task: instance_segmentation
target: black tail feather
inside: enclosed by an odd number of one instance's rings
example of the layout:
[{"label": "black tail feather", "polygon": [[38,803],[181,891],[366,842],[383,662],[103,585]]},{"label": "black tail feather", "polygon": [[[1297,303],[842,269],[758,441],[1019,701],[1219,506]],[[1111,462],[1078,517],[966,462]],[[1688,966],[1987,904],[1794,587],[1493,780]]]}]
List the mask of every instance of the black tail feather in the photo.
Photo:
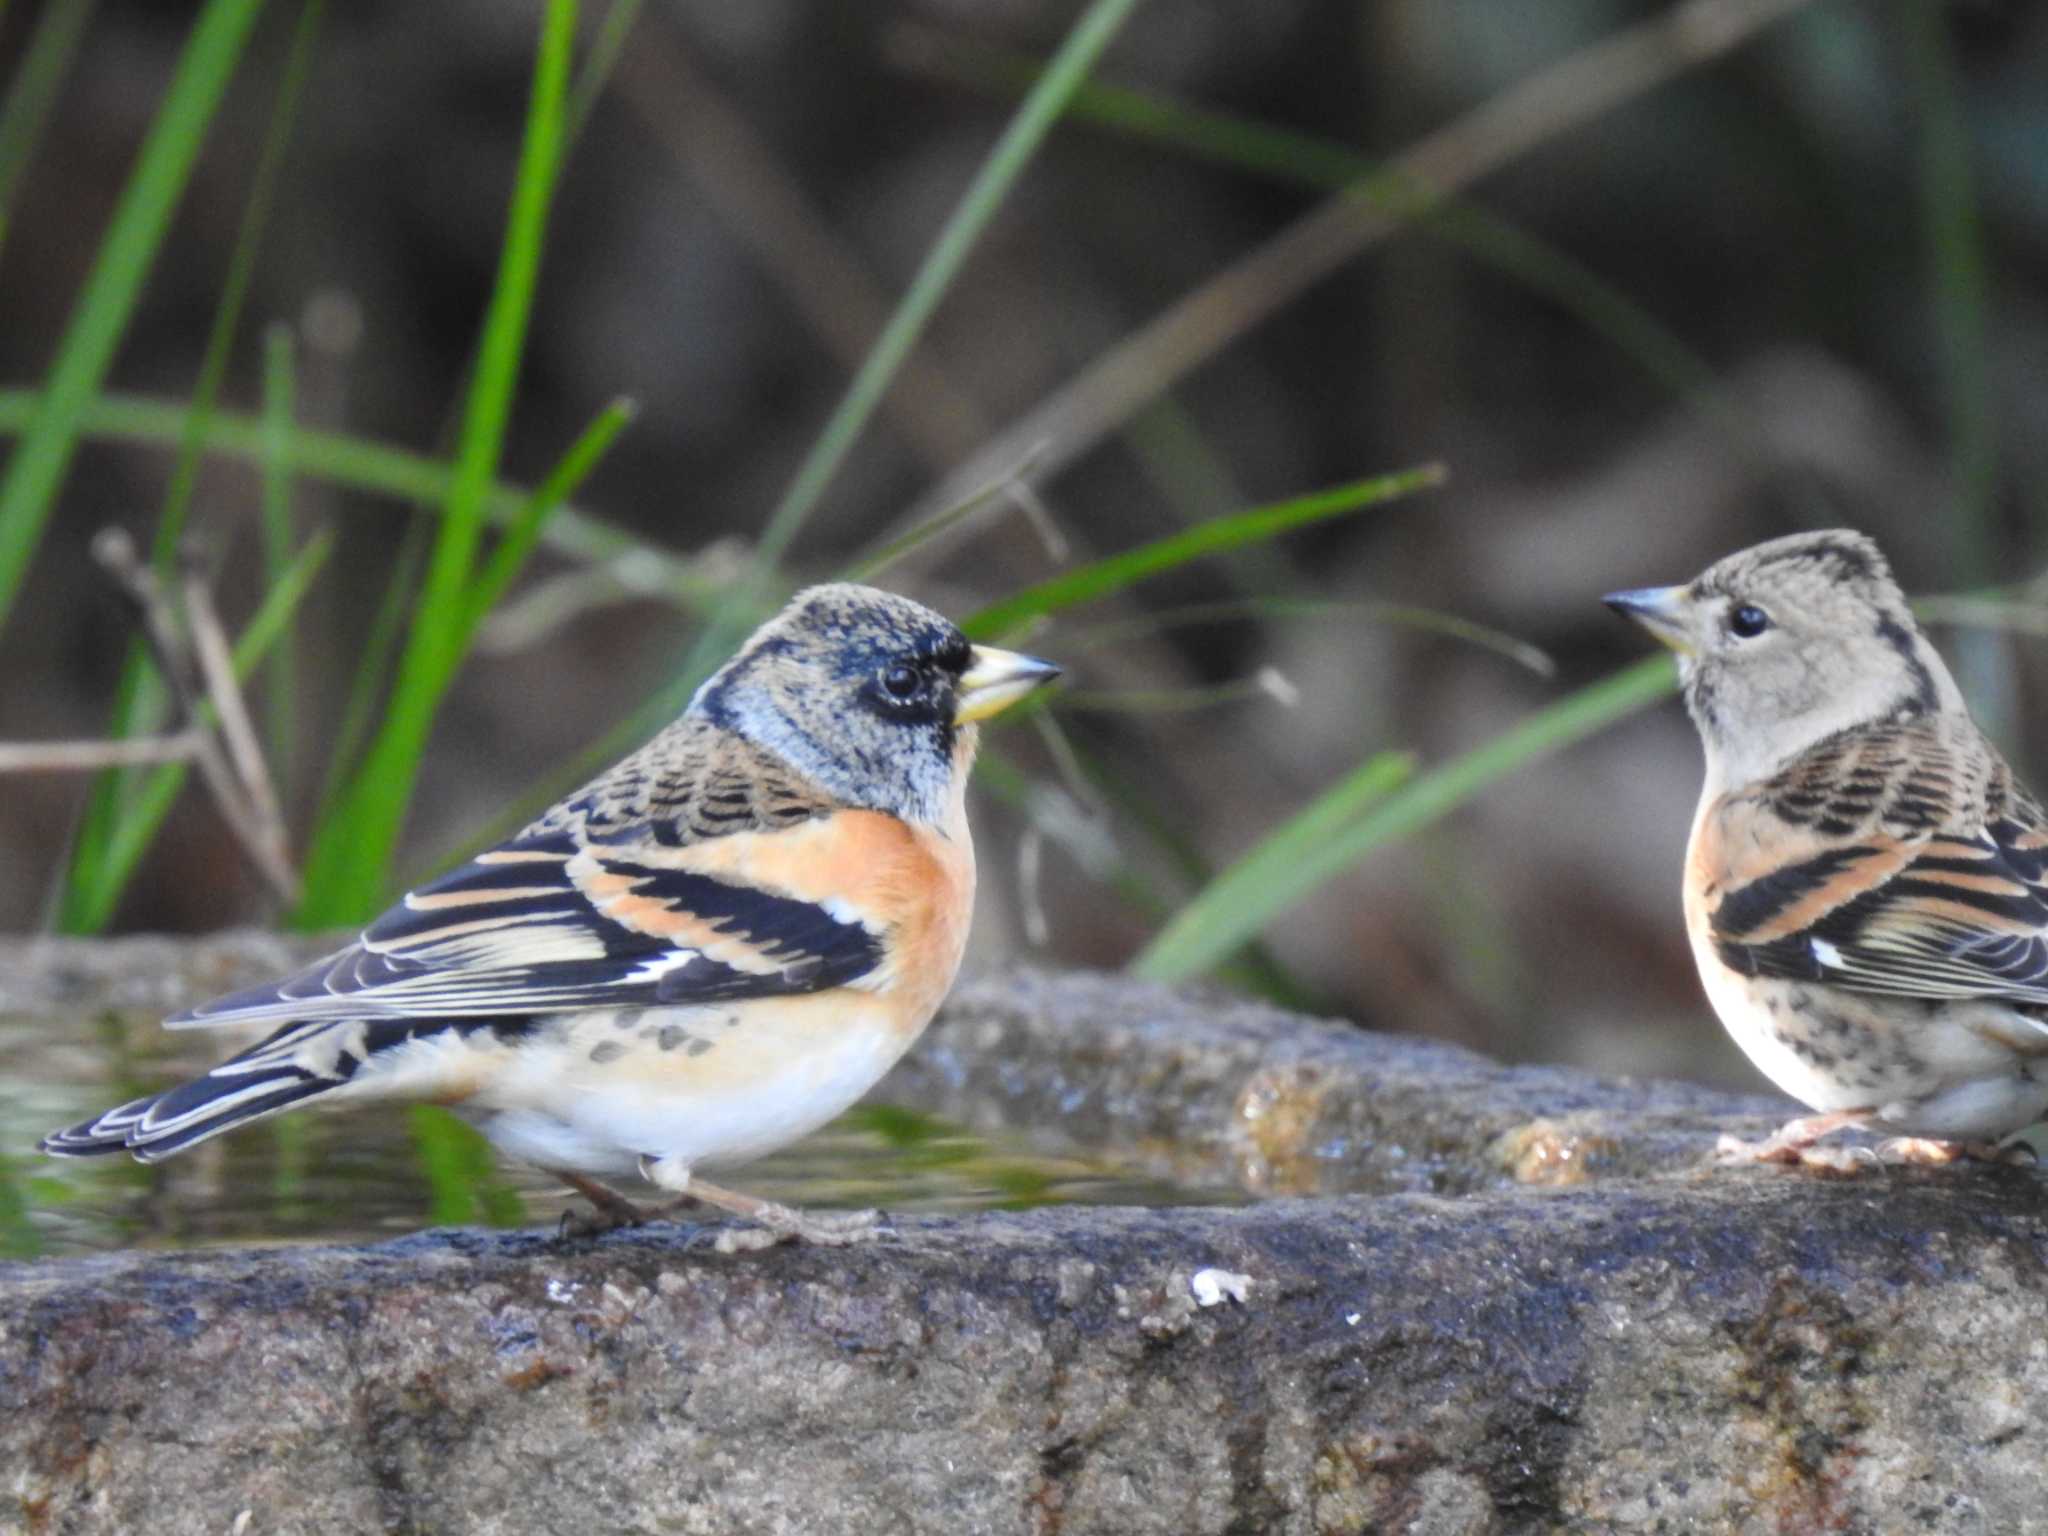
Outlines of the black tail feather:
[{"label": "black tail feather", "polygon": [[47,1134],[38,1143],[39,1150],[54,1156],[71,1157],[97,1156],[127,1150],[129,1131],[160,1095],[147,1095],[103,1112],[97,1116],[67,1128]]},{"label": "black tail feather", "polygon": [[328,1025],[293,1023],[199,1077],[159,1093],[139,1098],[43,1138],[39,1145],[49,1155],[81,1158],[126,1150],[141,1162],[154,1162],[225,1131],[344,1084],[360,1063],[354,1055],[302,1050],[308,1042],[332,1029]]},{"label": "black tail feather", "polygon": [[430,1019],[299,1020],[282,1026],[265,1039],[199,1077],[154,1095],[134,1100],[43,1138],[39,1146],[47,1155],[86,1158],[125,1150],[144,1163],[157,1161],[228,1130],[349,1084],[365,1063],[422,1038],[451,1030],[464,1037],[482,1031],[509,1038],[530,1032],[539,1022],[526,1016],[483,1016]]},{"label": "black tail feather", "polygon": [[44,1152],[61,1157],[93,1156],[126,1150],[144,1164],[161,1160],[205,1140],[338,1086],[335,1080],[280,1063],[257,1073],[224,1074],[217,1071],[154,1096],[137,1100],[45,1137],[39,1145]]}]

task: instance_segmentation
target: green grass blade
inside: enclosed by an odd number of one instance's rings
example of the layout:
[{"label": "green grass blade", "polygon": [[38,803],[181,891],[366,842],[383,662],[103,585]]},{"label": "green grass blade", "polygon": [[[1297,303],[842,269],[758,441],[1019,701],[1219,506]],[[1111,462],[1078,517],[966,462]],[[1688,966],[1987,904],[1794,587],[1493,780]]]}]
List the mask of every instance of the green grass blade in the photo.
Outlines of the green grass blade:
[{"label": "green grass blade", "polygon": [[1133,10],[1137,0],[1092,0],[1020,105],[924,259],[917,274],[768,521],[758,542],[753,573],[707,626],[685,671],[690,674],[707,673],[745,632],[744,612],[759,605],[759,594],[829,484],[980,237],[1078,87]]},{"label": "green grass blade", "polygon": [[42,410],[28,426],[0,481],[0,625],[4,625],[76,449],[82,412],[105,376],[222,95],[262,0],[209,0],[196,23],[66,329],[43,396]]},{"label": "green grass blade", "polygon": [[247,294],[312,61],[325,0],[305,0],[294,32],[219,299],[202,356],[202,362],[152,546],[152,557],[160,572],[169,573],[186,520],[215,405],[245,305]]},{"label": "green grass blade", "polygon": [[17,1173],[13,1158],[0,1153],[0,1260],[31,1260],[43,1251],[43,1238],[29,1215],[29,1180]]},{"label": "green grass blade", "polygon": [[[282,461],[295,475],[352,490],[433,507],[445,501],[454,474],[450,465],[434,457],[348,434],[295,429]],[[568,505],[548,521],[542,541],[564,556],[593,563],[631,556],[660,570],[675,601],[689,608],[708,608],[726,588],[724,582],[701,574],[673,553]],[[110,391],[87,402],[80,420],[81,438],[174,448],[189,416],[183,404]],[[255,416],[217,409],[204,435],[208,452],[259,467],[265,458],[265,425]],[[0,390],[0,437],[22,435],[37,418],[44,397],[34,390]],[[486,492],[486,512],[495,521],[510,521],[527,503],[531,490],[499,480]]]},{"label": "green grass blade", "polygon": [[[617,401],[595,420],[531,497],[527,521],[536,539],[546,527],[548,513],[577,488],[630,419],[634,409],[629,401]],[[477,582],[478,600],[474,601],[466,635],[472,638],[478,624],[515,577],[524,551],[501,544]],[[375,638],[352,695],[349,718],[357,721],[375,697],[374,682],[386,674]],[[381,654],[386,656],[400,616],[396,608],[387,605]],[[516,805],[491,825],[506,824],[507,831],[529,819]],[[560,780],[563,789],[589,775],[570,767],[570,778]],[[401,605],[409,580],[393,587],[394,600]],[[625,752],[626,745],[604,755],[592,768]],[[650,726],[625,744],[634,745],[655,727]],[[451,858],[434,861],[436,871],[455,861]],[[551,792],[541,798],[542,805],[558,796]],[[565,771],[557,769],[549,778],[552,783]],[[495,835],[484,838],[485,843],[498,841]]]},{"label": "green grass blade", "polygon": [[1026,589],[973,615],[961,626],[972,638],[996,641],[1016,633],[1038,617],[1117,593],[1143,580],[1202,558],[1266,540],[1300,527],[1365,510],[1443,483],[1444,470],[1434,464],[1356,482],[1217,519],[1083,566]]},{"label": "green grass blade", "polygon": [[558,177],[568,75],[576,19],[576,0],[550,0],[497,279],[492,293],[460,435],[455,476],[443,506],[443,520],[425,578],[406,667],[443,680],[457,664],[466,611],[459,599],[469,583],[484,519],[484,501],[500,461],[537,286],[543,239]]},{"label": "green grass blade", "polygon": [[1416,761],[1411,753],[1379,753],[1294,816],[1222,872],[1182,908],[1136,960],[1133,969],[1154,979],[1179,980],[1226,960],[1303,893],[1292,877],[1303,861],[1412,777]]},{"label": "green grass blade", "polygon": [[[1358,814],[1343,818],[1327,808],[1328,796],[1311,804],[1272,837],[1286,840],[1290,858],[1266,858],[1271,838],[1219,877],[1216,887],[1202,893],[1132,962],[1135,973],[1157,980],[1178,980],[1210,970],[1276,915],[1377,848],[1426,827],[1500,779],[1674,692],[1676,671],[1669,655],[1658,655],[1635,664],[1540,711],[1486,743],[1401,785]],[[1293,831],[1306,822],[1320,835],[1309,837]],[[1358,790],[1355,777],[1330,794]],[[1240,873],[1256,860],[1257,879]],[[1237,888],[1214,894],[1227,880]]]},{"label": "green grass blade", "polygon": [[481,1133],[445,1109],[430,1105],[414,1105],[409,1112],[409,1122],[416,1151],[429,1187],[432,1221],[437,1225],[460,1225],[479,1220],[493,1227],[517,1226],[525,1222],[523,1203],[516,1192],[497,1178],[491,1146]]},{"label": "green grass blade", "polygon": [[59,90],[97,5],[97,0],[51,0],[43,8],[22,56],[21,64],[0,105],[0,246],[11,230],[13,202],[23,176],[34,155]]},{"label": "green grass blade", "polygon": [[582,433],[506,529],[472,586],[462,640],[465,645],[483,618],[505,594],[535,547],[548,519],[591,472],[637,413],[637,404],[626,398],[615,399]]},{"label": "green grass blade", "polygon": [[312,1219],[313,1209],[306,1196],[312,1160],[311,1123],[307,1118],[287,1113],[267,1120],[271,1144],[269,1190],[272,1222],[275,1230],[290,1230],[304,1226]]},{"label": "green grass blade", "polygon": [[[215,312],[152,542],[152,560],[160,573],[168,579],[184,532],[210,422],[243,311],[258,252],[312,59],[324,0],[305,0],[293,37]],[[59,908],[61,922],[74,905],[70,890],[96,882],[122,806],[137,779],[136,769],[98,774],[82,819]],[[137,733],[161,717],[165,693],[146,648],[139,638],[132,642],[117,686],[108,735],[118,740]],[[116,890],[89,903],[102,908],[119,895]]]},{"label": "green grass blade", "polygon": [[[595,420],[531,497],[526,521],[536,540],[546,525],[548,514],[576,489],[631,419],[636,409],[630,401],[618,400]],[[592,751],[600,754],[587,770],[580,767],[589,751],[565,769],[552,769],[546,782],[560,789],[540,796],[533,809],[558,797],[559,793],[646,737],[666,718],[639,730],[640,717],[649,706],[611,733]],[[530,538],[524,551],[501,544],[478,579],[468,631],[470,636],[513,579],[532,542]],[[492,831],[477,846],[485,846],[530,819],[518,801],[489,824]],[[367,666],[359,676],[351,713],[352,719],[358,701],[374,697],[365,685],[385,673],[381,665]],[[435,860],[430,867],[436,871],[456,861],[454,856]],[[636,731],[615,750],[608,750],[608,743]],[[654,705],[667,705],[665,693],[650,702]],[[678,701],[667,709],[671,716],[682,707]]]},{"label": "green grass blade", "polygon": [[842,571],[838,579],[854,582],[871,583],[920,548],[1007,493],[1011,482],[1003,479],[982,488],[955,505],[863,554]]},{"label": "green grass blade", "polygon": [[[1998,575],[2000,467],[1992,349],[1988,339],[1991,287],[1972,161],[1971,129],[1964,107],[1960,74],[1946,9],[1922,0],[1909,0],[1889,12],[1897,18],[1916,133],[1915,175],[1920,232],[1931,285],[1932,320],[1950,471],[1951,499],[1941,523],[1949,539],[1951,575],[1963,584],[1986,583]],[[1995,740],[2010,741],[2020,701],[2010,653],[1995,633],[1975,632],[1959,636],[1953,664],[1979,723]]]},{"label": "green grass blade", "polygon": [[[264,351],[261,534],[266,584],[274,589],[289,565],[296,540],[292,502],[292,474],[287,458],[296,409],[294,339],[289,325],[274,324],[266,330]],[[281,636],[266,671],[266,725],[273,774],[283,803],[289,807],[295,774],[297,675],[296,635],[288,631]]]},{"label": "green grass blade", "polygon": [[[530,499],[526,510],[500,543],[474,585],[469,626],[471,635],[507,590],[545,526],[548,517],[586,477],[637,412],[634,402],[618,399],[590,425]],[[493,820],[479,847],[498,841],[501,834],[531,819],[517,802]],[[565,788],[588,775],[571,769],[552,769],[545,782]],[[617,757],[653,730],[648,728],[602,760]],[[608,735],[605,742],[638,725],[638,715]],[[457,861],[451,856],[432,865],[437,870]],[[542,805],[559,797],[551,792],[541,797]]]},{"label": "green grass blade", "polygon": [[25,1179],[19,1175],[13,1159],[0,1154],[0,1260],[26,1260],[36,1258],[42,1251],[43,1243],[30,1214],[31,1204]]},{"label": "green grass blade", "polygon": [[1944,7],[1913,0],[1894,10],[1904,33],[1904,56],[1918,118],[1917,177],[1921,224],[1932,278],[1942,386],[1948,421],[1955,498],[1946,522],[1959,556],[1954,574],[1967,583],[1989,581],[1996,573],[1993,516],[1998,477],[1996,431],[1987,332],[1989,284],[1957,64],[1947,30],[1952,22]]},{"label": "green grass blade", "polygon": [[[75,925],[66,931],[82,933],[100,932],[111,922],[120,898],[184,785],[189,768],[185,763],[167,763],[142,772],[133,794],[123,801],[91,883],[76,886]],[[332,535],[325,532],[313,539],[268,588],[263,601],[235,643],[232,655],[237,679],[246,679],[284,634],[333,547]],[[202,719],[214,717],[210,703],[201,703]]]},{"label": "green grass blade", "polygon": [[385,720],[351,786],[315,833],[305,869],[305,895],[295,916],[298,925],[315,929],[361,920],[371,914],[385,889],[400,829],[433,718],[466,648],[469,586],[488,493],[499,461],[537,283],[543,237],[557,181],[576,13],[575,0],[549,0],[505,239],[462,426],[456,467]]},{"label": "green grass blade", "polygon": [[614,0],[585,51],[583,62],[569,96],[565,114],[564,139],[572,144],[579,139],[589,116],[607,84],[642,9],[644,0]]},{"label": "green grass blade", "polygon": [[233,657],[238,679],[246,679],[252,669],[287,635],[298,608],[331,552],[335,541],[331,530],[322,529],[298,552],[269,585],[261,604],[236,642]]},{"label": "green grass blade", "polygon": [[311,824],[316,828],[329,821],[352,779],[376,718],[376,710],[391,674],[426,554],[431,527],[427,520],[417,517],[406,527],[377,608],[364,638],[339,723],[335,730]]}]

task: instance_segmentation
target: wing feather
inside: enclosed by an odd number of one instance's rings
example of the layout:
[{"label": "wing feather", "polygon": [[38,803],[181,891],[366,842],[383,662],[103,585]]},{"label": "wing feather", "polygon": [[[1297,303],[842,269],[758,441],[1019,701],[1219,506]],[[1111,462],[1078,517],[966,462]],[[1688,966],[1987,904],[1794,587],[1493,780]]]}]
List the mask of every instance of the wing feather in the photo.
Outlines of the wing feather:
[{"label": "wing feather", "polygon": [[2023,1005],[2048,1005],[2048,821],[1973,727],[1926,721],[1828,743],[1758,790],[1729,796],[1704,819],[1694,854],[1712,941],[1722,962],[1746,974],[1829,982],[1849,989],[1931,1000],[1997,998]]},{"label": "wing feather", "polygon": [[365,930],[357,943],[282,981],[237,992],[168,1021],[174,1028],[240,1022],[517,1015],[599,1007],[669,1005],[817,991],[857,981],[883,964],[884,926],[844,903],[828,906],[745,880],[746,851],[732,844],[787,836],[777,831],[736,832],[721,838],[717,874],[699,868],[698,845],[673,846],[650,832],[643,839],[590,844],[568,831],[526,837],[484,855],[409,895]]}]

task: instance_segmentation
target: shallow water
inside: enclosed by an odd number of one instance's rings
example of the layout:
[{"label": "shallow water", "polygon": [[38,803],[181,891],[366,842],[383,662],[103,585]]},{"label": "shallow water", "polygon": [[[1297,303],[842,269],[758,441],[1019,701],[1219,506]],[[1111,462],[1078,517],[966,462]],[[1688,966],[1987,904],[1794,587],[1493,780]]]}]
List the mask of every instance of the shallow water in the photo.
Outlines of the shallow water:
[{"label": "shallow water", "polygon": [[[582,1201],[545,1176],[494,1155],[482,1138],[453,1115],[425,1107],[385,1106],[291,1113],[238,1130],[149,1168],[127,1159],[51,1160],[34,1150],[39,1135],[131,1097],[167,1086],[231,1052],[240,1042],[220,1033],[163,1031],[153,1016],[107,1014],[77,1021],[0,1015],[0,1256],[97,1252],[123,1248],[361,1240],[398,1235],[432,1225],[471,1223],[511,1226],[551,1223]],[[813,1136],[765,1160],[721,1175],[719,1182],[796,1206],[934,1212],[1074,1203],[1163,1205],[1242,1202],[1240,1190],[1165,1184],[1049,1140],[981,1136],[909,1106],[864,1104]],[[659,1201],[659,1193],[641,1185],[625,1192]]]}]

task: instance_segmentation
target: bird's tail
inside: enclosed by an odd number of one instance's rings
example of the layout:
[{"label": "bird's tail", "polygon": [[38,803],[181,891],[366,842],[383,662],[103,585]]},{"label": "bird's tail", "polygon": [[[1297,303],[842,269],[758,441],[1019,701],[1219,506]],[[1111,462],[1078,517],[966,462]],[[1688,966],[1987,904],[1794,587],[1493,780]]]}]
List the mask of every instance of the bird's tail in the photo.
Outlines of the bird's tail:
[{"label": "bird's tail", "polygon": [[221,1133],[347,1084],[362,1058],[330,1038],[344,1029],[327,1020],[294,1023],[202,1076],[165,1091],[139,1098],[42,1138],[39,1149],[54,1156],[83,1157],[126,1151],[145,1164],[161,1160]]}]

